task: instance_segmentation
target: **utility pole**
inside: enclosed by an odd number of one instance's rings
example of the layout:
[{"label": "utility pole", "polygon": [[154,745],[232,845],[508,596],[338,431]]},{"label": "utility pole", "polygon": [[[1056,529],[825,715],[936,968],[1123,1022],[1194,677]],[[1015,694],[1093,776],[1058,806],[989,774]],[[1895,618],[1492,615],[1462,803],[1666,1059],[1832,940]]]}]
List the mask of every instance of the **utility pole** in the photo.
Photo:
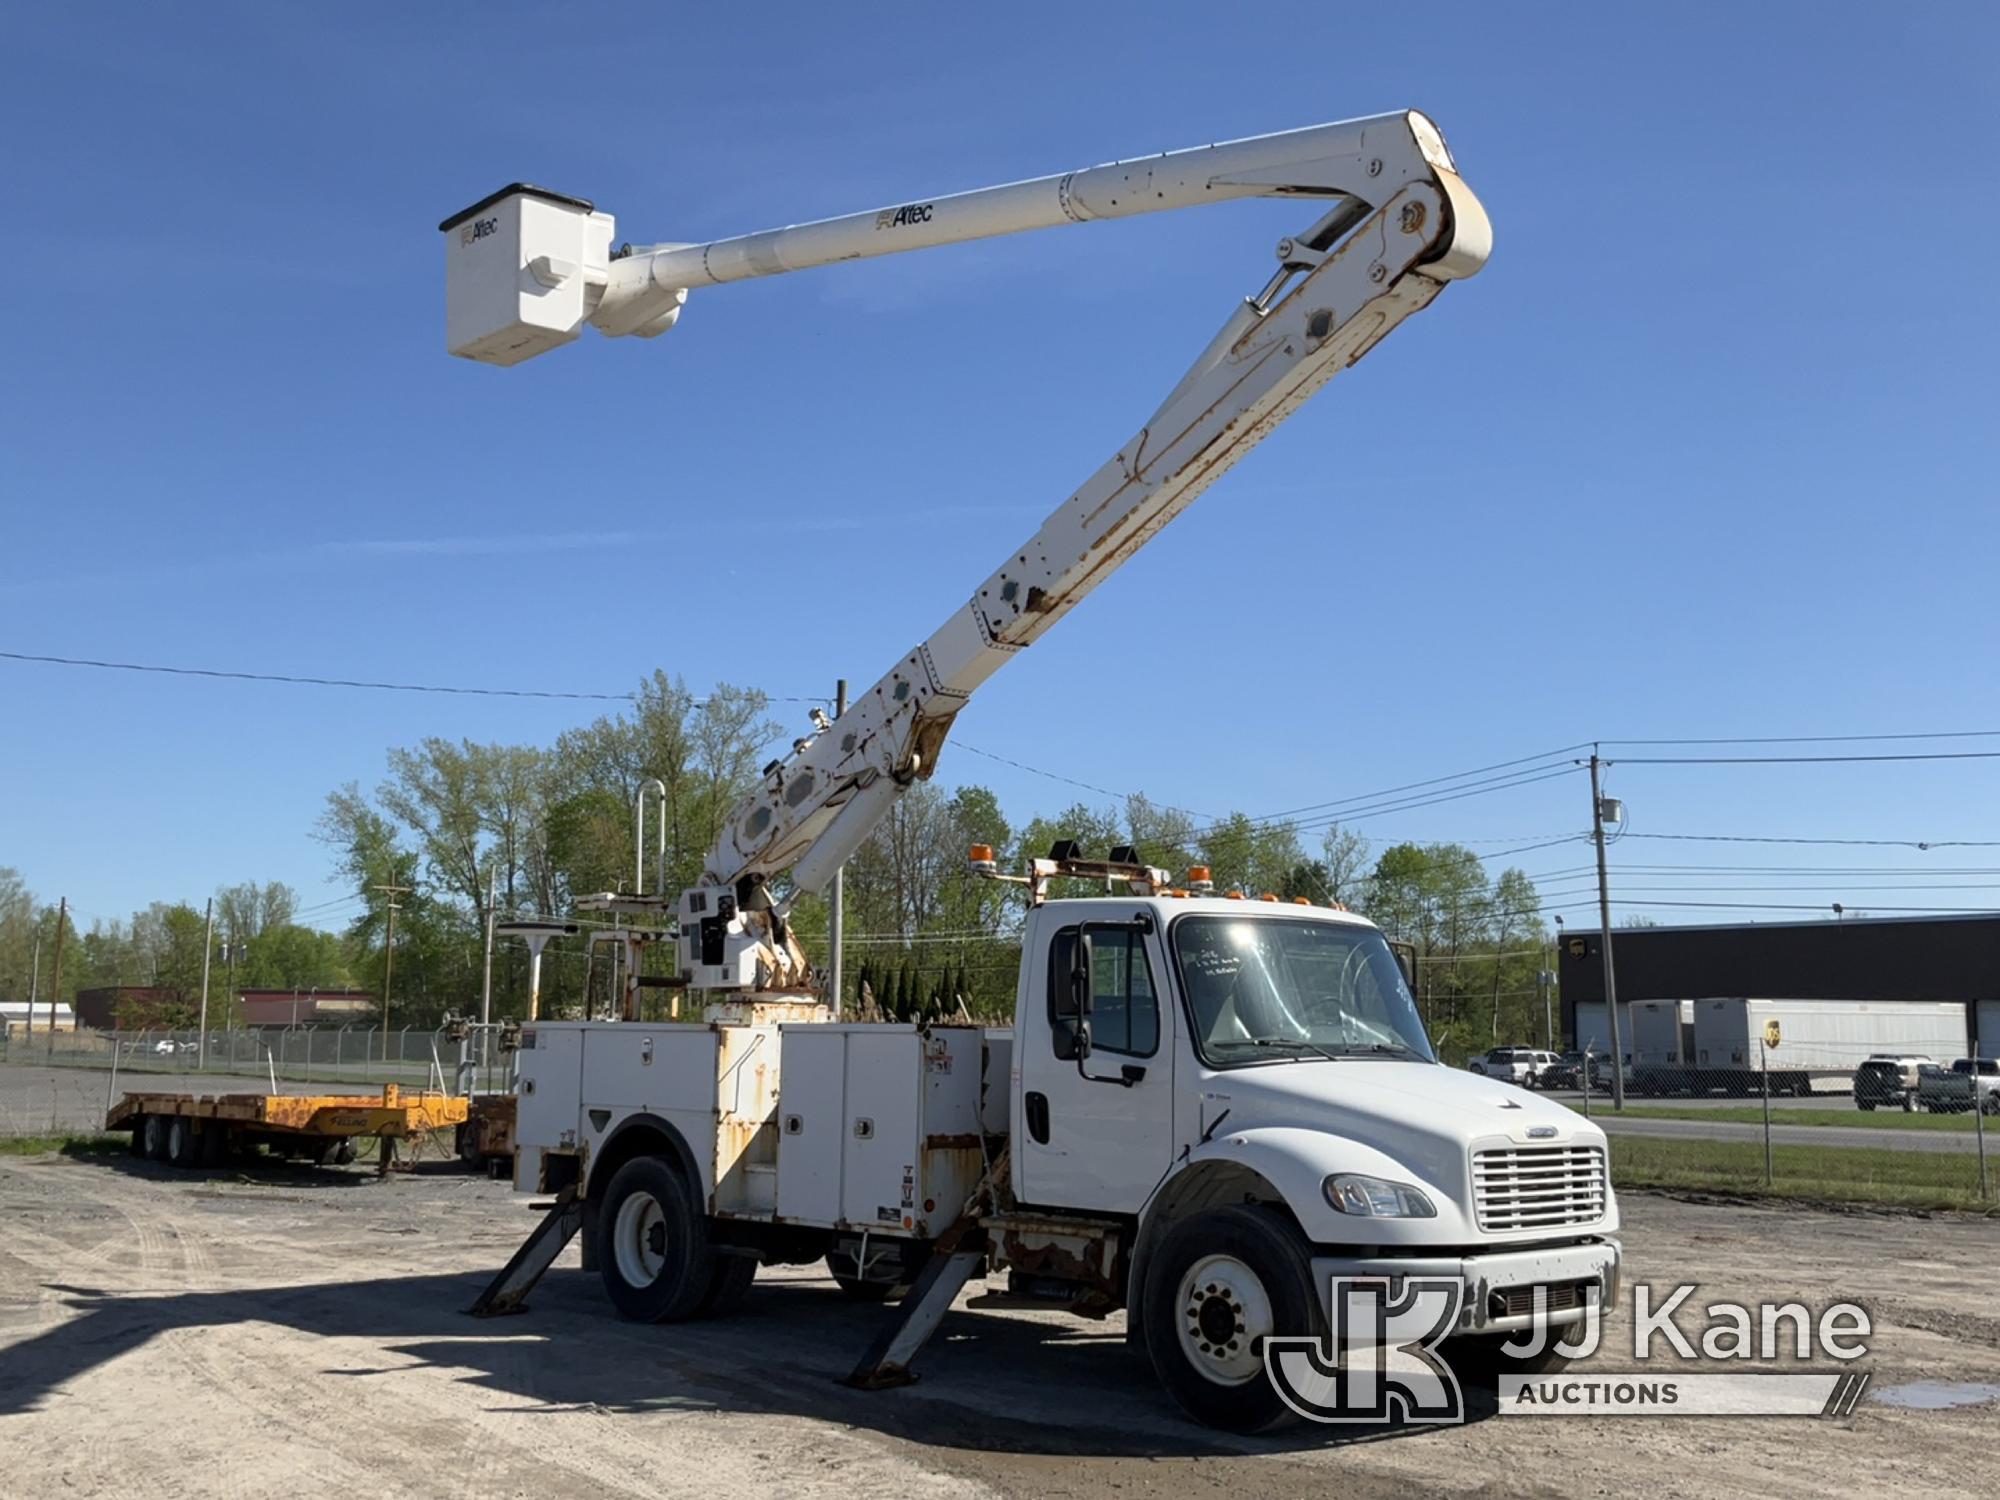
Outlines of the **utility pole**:
[{"label": "utility pole", "polygon": [[61,965],[65,930],[67,923],[67,896],[60,898],[57,930],[55,938],[52,985],[50,1001],[48,1056],[52,1061],[55,1044],[56,1024],[55,1012],[60,993],[61,979]]},{"label": "utility pole", "polygon": [[213,896],[206,902],[204,937],[204,949],[197,1049],[197,1071],[205,1069],[206,1041],[210,970],[210,965],[213,943]]},{"label": "utility pole", "polygon": [[1613,1110],[1622,1111],[1624,1104],[1623,1058],[1621,1028],[1615,985],[1604,826],[1606,803],[1600,791],[1601,760],[1594,745],[1589,764],[1593,810],[1593,829],[1598,880],[1601,953],[1605,999],[1612,1056],[1611,1061]]},{"label": "utility pole", "polygon": [[38,999],[39,958],[41,942],[39,922],[37,922],[34,938],[31,971],[31,990],[28,1005],[25,1038],[31,1043],[34,1012]]},{"label": "utility pole", "polygon": [[[843,1003],[844,878],[844,866],[834,870],[829,899],[830,986],[832,997],[832,1016],[836,1021],[841,1018]],[[846,679],[838,679],[835,698],[835,724],[847,709],[848,684]]]},{"label": "utility pole", "polygon": [[482,1027],[490,1025],[490,1007],[492,987],[492,971],[495,931],[495,909],[497,898],[497,865],[489,871],[489,888],[486,906],[484,965],[480,1019]]},{"label": "utility pole", "polygon": [[390,884],[378,884],[371,888],[388,896],[384,979],[380,1018],[383,1062],[387,1062],[387,1043],[391,1006],[393,967],[395,915],[400,908],[395,901],[396,896],[410,893],[413,888]]}]

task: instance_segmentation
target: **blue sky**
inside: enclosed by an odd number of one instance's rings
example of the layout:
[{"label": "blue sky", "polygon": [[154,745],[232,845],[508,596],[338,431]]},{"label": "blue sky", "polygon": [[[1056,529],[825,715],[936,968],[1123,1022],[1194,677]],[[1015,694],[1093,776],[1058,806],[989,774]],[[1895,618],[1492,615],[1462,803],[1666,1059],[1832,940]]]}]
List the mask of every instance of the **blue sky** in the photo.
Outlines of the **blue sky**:
[{"label": "blue sky", "polygon": [[[1073,778],[1210,812],[1317,804],[1590,739],[1995,729],[1993,287],[1996,12],[1984,6],[1428,6],[1248,13],[1222,6],[763,7],[741,23],[682,7],[635,17],[564,6],[298,7],[15,7],[0,24],[0,110],[12,256],[0,373],[0,650],[262,671],[617,693],[653,667],[800,696],[873,681],[1126,438],[1302,221],[1298,206],[1259,203],[1065,230],[696,293],[665,339],[584,342],[508,372],[445,356],[438,219],[515,178],[594,198],[633,240],[700,240],[1149,152],[1413,105],[1439,121],[1496,225],[1493,262],[1331,387],[973,703],[955,740]],[[340,895],[309,829],[328,788],[380,778],[384,748],[430,735],[545,742],[601,705],[347,692],[0,664],[0,861],[100,919],[245,878],[289,880],[310,904]],[[1616,766],[1635,832],[2000,840],[1993,760],[1782,766]],[[1586,825],[1587,791],[1565,777],[1357,822],[1370,837],[1536,842]],[[2000,867],[2000,852],[1625,844],[1628,862]],[[1074,790],[960,749],[939,775],[993,784],[1011,812],[1054,811]],[[1775,901],[1979,905],[1996,889],[1865,894],[1861,878]],[[621,580],[653,548],[681,558],[671,588],[641,596]],[[1582,863],[1569,845],[1518,857],[1536,874]]]}]

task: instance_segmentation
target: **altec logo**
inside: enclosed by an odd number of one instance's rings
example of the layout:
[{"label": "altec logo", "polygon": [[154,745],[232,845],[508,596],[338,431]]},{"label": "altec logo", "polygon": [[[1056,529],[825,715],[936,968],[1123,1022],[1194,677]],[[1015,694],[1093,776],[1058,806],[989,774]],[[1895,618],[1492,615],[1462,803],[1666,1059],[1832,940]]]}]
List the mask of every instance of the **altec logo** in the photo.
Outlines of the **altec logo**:
[{"label": "altec logo", "polygon": [[878,211],[875,226],[878,231],[893,227],[906,226],[931,222],[934,205],[929,203],[902,206],[897,208]]},{"label": "altec logo", "polygon": [[497,233],[497,218],[478,218],[461,226],[461,244],[468,247],[477,240]]}]

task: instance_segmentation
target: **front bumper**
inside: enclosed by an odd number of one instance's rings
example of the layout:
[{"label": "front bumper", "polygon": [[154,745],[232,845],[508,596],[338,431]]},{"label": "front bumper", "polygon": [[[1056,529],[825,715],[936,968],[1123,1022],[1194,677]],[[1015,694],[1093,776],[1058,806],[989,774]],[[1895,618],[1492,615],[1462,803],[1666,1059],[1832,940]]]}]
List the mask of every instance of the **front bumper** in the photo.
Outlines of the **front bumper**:
[{"label": "front bumper", "polygon": [[[1622,1255],[1620,1241],[1606,1238],[1568,1245],[1465,1255],[1348,1257],[1315,1255],[1311,1261],[1314,1284],[1331,1321],[1330,1284],[1334,1278],[1388,1278],[1390,1299],[1399,1295],[1403,1277],[1456,1278],[1466,1291],[1458,1323],[1459,1333],[1514,1332],[1531,1326],[1533,1313],[1500,1313],[1495,1306],[1495,1295],[1516,1289],[1596,1283],[1601,1313],[1610,1309],[1618,1289]],[[1551,1327],[1583,1322],[1587,1311],[1578,1298],[1578,1305],[1548,1310],[1544,1319]]]}]

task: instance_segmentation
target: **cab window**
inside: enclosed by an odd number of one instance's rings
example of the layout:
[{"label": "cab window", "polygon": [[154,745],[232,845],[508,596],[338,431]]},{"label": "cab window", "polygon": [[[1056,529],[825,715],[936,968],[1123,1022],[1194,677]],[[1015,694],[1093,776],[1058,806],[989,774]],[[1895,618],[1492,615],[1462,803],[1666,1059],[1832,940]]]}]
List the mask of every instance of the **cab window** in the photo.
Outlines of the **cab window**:
[{"label": "cab window", "polygon": [[[1092,1050],[1132,1056],[1150,1056],[1158,1049],[1159,1009],[1143,935],[1133,929],[1095,925],[1091,931]],[[1050,1023],[1059,1023],[1075,960],[1078,927],[1061,929],[1052,940],[1048,992]]]}]

